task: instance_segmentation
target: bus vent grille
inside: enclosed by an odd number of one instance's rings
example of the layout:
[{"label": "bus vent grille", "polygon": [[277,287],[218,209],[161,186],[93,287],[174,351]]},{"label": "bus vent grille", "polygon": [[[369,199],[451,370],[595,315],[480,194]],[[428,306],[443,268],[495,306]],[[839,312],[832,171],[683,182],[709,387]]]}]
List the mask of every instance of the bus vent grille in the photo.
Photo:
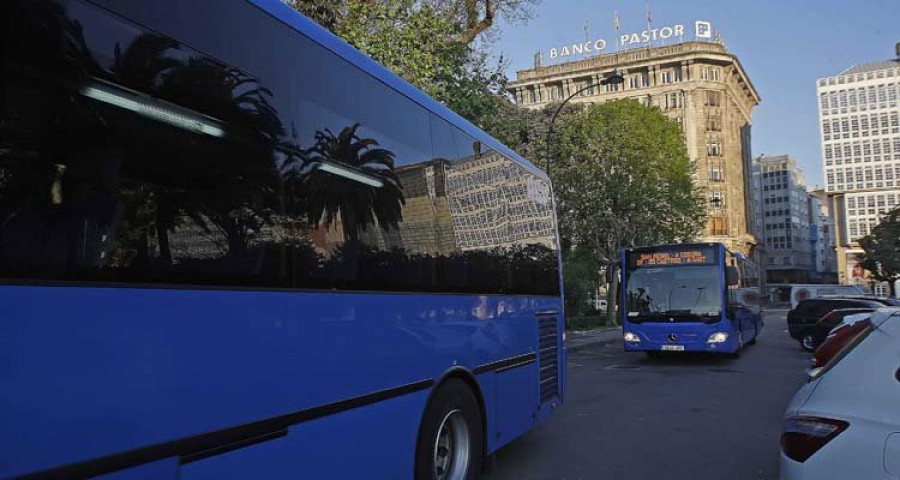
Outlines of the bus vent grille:
[{"label": "bus vent grille", "polygon": [[556,317],[539,318],[539,354],[540,376],[540,403],[542,404],[552,399],[558,395],[558,330]]}]

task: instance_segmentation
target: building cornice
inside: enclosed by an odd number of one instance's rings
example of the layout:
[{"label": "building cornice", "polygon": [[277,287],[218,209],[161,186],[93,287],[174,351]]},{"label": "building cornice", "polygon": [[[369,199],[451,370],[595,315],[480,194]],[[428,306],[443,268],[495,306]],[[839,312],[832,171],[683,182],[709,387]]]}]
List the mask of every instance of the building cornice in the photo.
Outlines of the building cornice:
[{"label": "building cornice", "polygon": [[760,96],[747,75],[742,65],[736,56],[728,52],[724,46],[717,43],[692,41],[667,46],[636,49],[618,53],[610,53],[580,60],[518,71],[516,80],[510,83],[510,88],[522,87],[570,78],[574,76],[595,74],[599,70],[626,70],[643,66],[647,64],[655,64],[671,61],[710,60],[733,64],[746,88],[746,92],[755,105],[762,101]]}]

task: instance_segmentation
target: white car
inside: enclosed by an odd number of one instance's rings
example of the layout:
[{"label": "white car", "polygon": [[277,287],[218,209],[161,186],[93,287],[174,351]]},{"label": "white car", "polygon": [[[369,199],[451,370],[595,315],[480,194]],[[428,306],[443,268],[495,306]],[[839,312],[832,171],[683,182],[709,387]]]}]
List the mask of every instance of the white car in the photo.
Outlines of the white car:
[{"label": "white car", "polygon": [[900,479],[900,308],[887,307],[878,310],[869,318],[835,329],[816,352],[816,364],[809,374],[811,379],[795,395],[786,412],[781,442],[780,479],[830,479],[877,480]]}]

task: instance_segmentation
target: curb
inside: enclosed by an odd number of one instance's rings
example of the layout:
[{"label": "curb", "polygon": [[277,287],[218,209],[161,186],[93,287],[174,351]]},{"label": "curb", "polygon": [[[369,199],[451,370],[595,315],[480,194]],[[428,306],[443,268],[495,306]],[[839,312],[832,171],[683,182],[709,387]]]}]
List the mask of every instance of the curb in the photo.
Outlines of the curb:
[{"label": "curb", "polygon": [[574,352],[590,346],[604,345],[614,343],[622,340],[618,338],[613,338],[611,339],[607,339],[590,342],[586,342],[575,345],[567,345],[566,348],[567,352]]},{"label": "curb", "polygon": [[[622,340],[620,335],[616,335],[611,338],[607,338],[592,340],[586,340],[582,342],[569,344],[567,341],[566,348],[567,352],[573,352],[589,346],[604,345]],[[619,331],[621,330],[621,326],[610,327],[592,330],[592,332],[599,332],[601,333]],[[577,335],[572,335],[573,339],[577,337]]]}]

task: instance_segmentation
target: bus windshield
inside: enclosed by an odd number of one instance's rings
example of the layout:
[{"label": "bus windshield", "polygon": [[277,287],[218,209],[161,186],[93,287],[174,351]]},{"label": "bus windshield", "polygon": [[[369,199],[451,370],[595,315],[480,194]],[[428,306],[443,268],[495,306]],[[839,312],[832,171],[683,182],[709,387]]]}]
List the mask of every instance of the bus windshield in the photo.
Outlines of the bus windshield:
[{"label": "bus windshield", "polygon": [[722,294],[720,265],[697,265],[695,266],[684,266],[634,269],[628,272],[626,290],[628,320],[644,320],[665,319],[665,321],[687,321],[698,316],[718,317],[722,309]]}]

